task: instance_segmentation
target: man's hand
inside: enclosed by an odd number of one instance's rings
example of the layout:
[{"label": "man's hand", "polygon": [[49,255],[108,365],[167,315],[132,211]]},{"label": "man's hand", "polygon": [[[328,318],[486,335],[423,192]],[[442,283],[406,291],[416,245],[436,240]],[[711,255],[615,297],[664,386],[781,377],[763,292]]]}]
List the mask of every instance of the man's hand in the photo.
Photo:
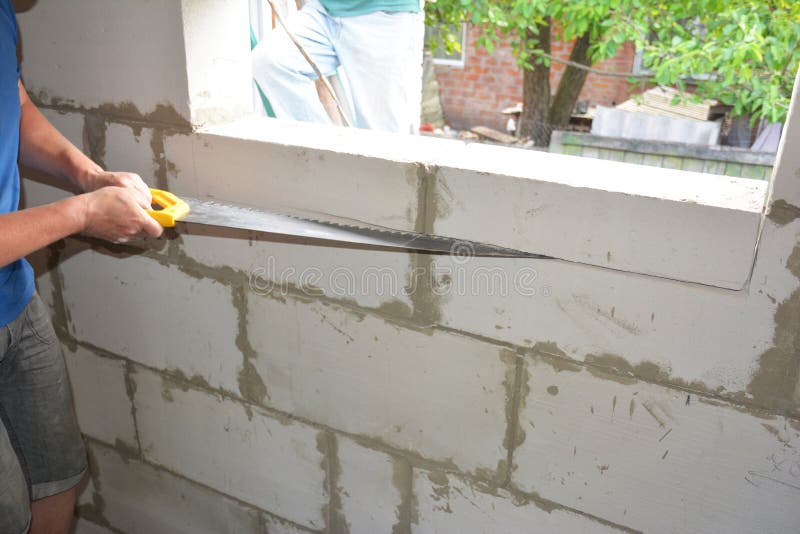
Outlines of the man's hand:
[{"label": "man's hand", "polygon": [[[102,186],[95,190],[82,196],[85,201],[83,228],[82,233],[117,243],[125,242],[131,239],[147,236],[154,237],[160,236],[163,230],[161,226],[144,211],[141,201],[144,197],[144,193],[136,187]],[[123,175],[122,179],[132,176],[138,176],[125,173],[108,173],[106,174]],[[149,209],[150,203],[146,202],[145,206]]]},{"label": "man's hand", "polygon": [[119,187],[127,189],[132,193],[137,203],[144,209],[150,209],[152,198],[149,188],[138,174],[125,172],[109,172],[98,168],[84,174],[79,181],[79,184],[85,192],[93,192],[105,187]]},{"label": "man's hand", "polygon": [[50,124],[31,101],[23,86],[19,82],[19,96],[21,109],[19,159],[21,163],[51,175],[68,180],[86,193],[48,204],[0,215],[0,266],[6,265],[64,237],[77,233],[83,233],[116,242],[126,241],[132,238],[161,235],[162,227],[145,212],[150,206],[151,196],[148,188],[139,176],[131,173],[107,172],[80,151]]},{"label": "man's hand", "polygon": [[65,198],[54,203],[0,215],[0,266],[4,266],[57,240],[76,233],[82,233],[118,243],[141,237],[162,235],[162,228],[140,205],[132,187],[107,186],[95,191]]},{"label": "man's hand", "polygon": [[20,82],[18,85],[21,111],[20,128],[20,159],[21,163],[54,176],[66,178],[83,191],[89,193],[108,186],[130,189],[133,193],[137,203],[143,208],[149,208],[151,199],[149,189],[138,175],[132,173],[116,172],[107,172],[80,151],[53,127],[39,111]]}]

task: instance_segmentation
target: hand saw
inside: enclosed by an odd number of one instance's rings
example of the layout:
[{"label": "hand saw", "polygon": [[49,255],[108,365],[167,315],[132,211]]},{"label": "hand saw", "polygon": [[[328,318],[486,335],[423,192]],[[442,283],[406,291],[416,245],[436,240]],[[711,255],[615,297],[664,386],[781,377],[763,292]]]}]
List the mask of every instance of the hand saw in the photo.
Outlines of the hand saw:
[{"label": "hand saw", "polygon": [[446,253],[462,257],[479,256],[547,258],[542,256],[484,243],[392,229],[328,215],[309,213],[298,210],[265,210],[214,200],[207,200],[184,197],[180,198],[167,191],[151,189],[154,207],[146,212],[164,227],[173,227],[180,222],[239,229],[243,230],[379,247]]}]

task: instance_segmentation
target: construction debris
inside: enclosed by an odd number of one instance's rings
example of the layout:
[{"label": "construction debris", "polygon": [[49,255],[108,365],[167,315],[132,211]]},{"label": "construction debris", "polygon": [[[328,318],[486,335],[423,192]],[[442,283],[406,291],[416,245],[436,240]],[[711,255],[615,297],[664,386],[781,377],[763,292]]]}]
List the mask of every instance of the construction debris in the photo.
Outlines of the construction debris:
[{"label": "construction debris", "polygon": [[626,101],[618,105],[617,109],[681,119],[692,119],[705,121],[714,120],[723,116],[731,108],[714,99],[709,99],[693,103],[691,94],[665,87],[657,87],[644,92],[641,96]]},{"label": "construction debris", "polygon": [[591,133],[598,136],[654,141],[686,143],[704,145],[717,145],[720,133],[721,121],[705,121],[683,117],[678,117],[632,111],[624,109],[598,106],[595,117],[592,122]]},{"label": "construction debris", "polygon": [[523,110],[523,104],[520,102],[513,106],[505,108],[501,111],[502,114],[511,115],[515,115],[519,116]]},{"label": "construction debris", "polygon": [[481,137],[505,144],[514,144],[519,140],[515,137],[485,126],[476,126],[471,128],[471,131]]}]

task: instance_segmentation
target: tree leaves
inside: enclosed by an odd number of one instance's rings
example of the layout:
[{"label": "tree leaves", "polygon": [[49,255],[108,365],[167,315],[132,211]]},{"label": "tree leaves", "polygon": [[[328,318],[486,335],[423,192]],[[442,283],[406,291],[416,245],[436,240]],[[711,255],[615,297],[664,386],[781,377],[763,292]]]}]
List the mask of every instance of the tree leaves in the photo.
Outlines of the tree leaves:
[{"label": "tree leaves", "polygon": [[[800,64],[800,2],[793,0],[519,0],[435,0],[426,6],[427,22],[432,25],[470,23],[482,29],[478,45],[491,52],[500,41],[508,38],[520,68],[531,68],[534,63],[544,61],[539,44],[538,25],[549,16],[553,21],[552,40],[570,41],[587,32],[590,37],[589,57],[594,64],[615,56],[625,42],[632,42],[643,54],[643,63],[658,84],[682,88],[691,82],[700,98],[715,98],[734,107],[734,113],[766,118],[772,121],[785,120],[794,79]],[[444,43],[449,45],[458,41],[451,38]]]}]

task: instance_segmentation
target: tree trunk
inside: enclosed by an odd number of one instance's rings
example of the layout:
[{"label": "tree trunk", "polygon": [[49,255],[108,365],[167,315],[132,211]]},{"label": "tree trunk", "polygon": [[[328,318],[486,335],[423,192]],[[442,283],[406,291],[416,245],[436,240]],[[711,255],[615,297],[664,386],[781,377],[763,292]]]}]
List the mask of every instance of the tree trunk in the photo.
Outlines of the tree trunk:
[{"label": "tree trunk", "polygon": [[[518,127],[518,136],[531,138],[536,146],[548,146],[550,137],[548,122],[548,114],[551,94],[550,85],[550,66],[542,63],[535,63],[535,56],[532,68],[523,70],[523,108]],[[538,39],[538,49],[548,54],[551,54],[550,37],[550,19],[546,19],[543,23],[538,26],[538,35],[529,30],[524,37],[526,44]]]},{"label": "tree trunk", "polygon": [[[561,78],[550,108],[548,116],[548,121],[552,127],[550,131],[564,127],[568,124],[578,98],[586,79],[588,73],[586,70],[567,65]],[[588,52],[590,44],[590,39],[588,31],[575,41],[570,57],[570,61],[591,67],[591,63],[588,57]],[[549,145],[549,134],[547,141]]]}]

